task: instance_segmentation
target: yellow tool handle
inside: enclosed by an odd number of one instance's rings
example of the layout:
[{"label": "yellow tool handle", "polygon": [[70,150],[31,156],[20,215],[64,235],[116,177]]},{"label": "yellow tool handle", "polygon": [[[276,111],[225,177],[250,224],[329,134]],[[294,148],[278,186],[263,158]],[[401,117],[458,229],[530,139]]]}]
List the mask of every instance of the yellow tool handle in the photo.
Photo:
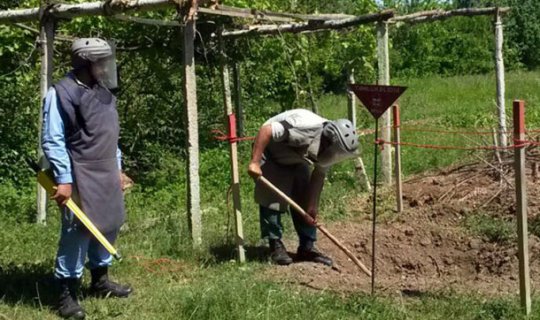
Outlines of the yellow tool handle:
[{"label": "yellow tool handle", "polygon": [[[112,245],[103,235],[89,219],[74,201],[70,198],[67,202],[66,205],[75,215],[83,224],[95,237],[116,260],[121,260],[121,256],[117,251]],[[54,195],[56,185],[49,175],[45,171],[41,170],[37,172],[37,179],[38,181],[50,195]]]}]

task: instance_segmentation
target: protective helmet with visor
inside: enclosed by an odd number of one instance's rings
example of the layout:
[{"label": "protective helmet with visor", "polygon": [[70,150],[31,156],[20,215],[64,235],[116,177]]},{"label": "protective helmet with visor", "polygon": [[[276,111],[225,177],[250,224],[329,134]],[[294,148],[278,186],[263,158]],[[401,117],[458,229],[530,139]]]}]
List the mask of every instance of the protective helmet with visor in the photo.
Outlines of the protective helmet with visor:
[{"label": "protective helmet with visor", "polygon": [[329,121],[324,124],[322,135],[329,141],[329,145],[325,148],[322,151],[318,156],[318,163],[322,166],[329,166],[348,159],[353,158],[358,156],[358,152],[359,145],[358,136],[354,127],[351,121],[347,119],[339,119],[334,121]]},{"label": "protective helmet with visor", "polygon": [[118,86],[117,69],[114,44],[112,45],[106,41],[98,38],[82,38],[74,41],[71,48],[72,54],[72,65],[75,70],[89,65],[91,74],[99,84],[109,89],[116,89]]}]

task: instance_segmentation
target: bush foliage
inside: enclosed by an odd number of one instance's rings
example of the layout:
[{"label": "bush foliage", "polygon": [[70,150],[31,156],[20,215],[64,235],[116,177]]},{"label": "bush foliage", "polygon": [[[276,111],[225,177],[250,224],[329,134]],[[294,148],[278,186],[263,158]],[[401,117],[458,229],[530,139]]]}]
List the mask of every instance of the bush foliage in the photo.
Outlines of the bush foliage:
[{"label": "bush foliage", "polygon": [[[126,23],[100,17],[86,17],[58,23],[57,34],[77,37],[98,36],[117,41],[122,87],[118,95],[120,117],[122,122],[121,147],[124,152],[126,169],[137,178],[144,178],[141,174],[163,166],[163,158],[183,158],[185,124],[183,118],[181,33],[178,29]],[[242,101],[246,114],[248,134],[253,134],[261,121],[280,110],[296,107],[312,107],[324,93],[343,93],[348,70],[355,69],[357,82],[376,82],[376,43],[374,26],[368,25],[350,30],[301,35],[283,35],[275,37],[254,37],[225,42],[228,61],[239,63],[242,86]],[[0,181],[11,181],[16,185],[28,180],[29,172],[20,160],[27,156],[36,156],[40,107],[39,88],[39,50],[34,32],[11,25],[0,25],[0,149]],[[493,71],[493,42],[491,17],[455,18],[425,25],[398,25],[391,29],[391,73],[393,77],[416,77],[428,75],[458,75]],[[508,69],[537,67],[540,62],[540,3],[534,0],[467,1],[401,0],[381,1],[361,0],[317,1],[297,0],[230,0],[224,4],[245,7],[302,13],[339,12],[357,15],[376,11],[382,6],[395,8],[400,13],[439,8],[497,5],[511,5],[513,11],[506,19],[505,61]],[[198,22],[198,35],[196,45],[201,149],[211,149],[217,145],[211,137],[210,129],[223,127],[223,112],[216,37],[212,36],[220,25],[233,29],[251,21],[201,16]],[[54,80],[59,80],[69,69],[69,42],[60,40],[56,41]],[[11,0],[0,4],[0,9],[37,6],[39,0]],[[153,19],[174,19],[175,13],[172,9],[138,14]],[[37,23],[27,23],[32,28],[38,29]]]}]

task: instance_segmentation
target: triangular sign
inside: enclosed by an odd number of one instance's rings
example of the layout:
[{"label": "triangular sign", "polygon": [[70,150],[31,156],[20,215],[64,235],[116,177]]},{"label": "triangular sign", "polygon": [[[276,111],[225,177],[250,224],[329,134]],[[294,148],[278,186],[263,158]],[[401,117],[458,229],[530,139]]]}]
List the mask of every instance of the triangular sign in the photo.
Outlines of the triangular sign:
[{"label": "triangular sign", "polygon": [[349,84],[349,87],[374,117],[377,119],[396,101],[407,88],[408,87],[397,86],[375,85]]}]

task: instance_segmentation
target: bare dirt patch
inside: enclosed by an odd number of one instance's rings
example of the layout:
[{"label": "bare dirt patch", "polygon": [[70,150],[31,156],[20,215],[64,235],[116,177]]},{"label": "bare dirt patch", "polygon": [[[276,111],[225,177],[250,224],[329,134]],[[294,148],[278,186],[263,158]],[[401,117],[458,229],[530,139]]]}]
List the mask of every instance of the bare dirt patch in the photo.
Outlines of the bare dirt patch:
[{"label": "bare dirt patch", "polygon": [[[476,164],[446,170],[432,176],[415,177],[404,183],[405,211],[399,214],[388,212],[382,213],[377,229],[377,249],[376,280],[378,292],[419,292],[449,290],[465,293],[480,293],[490,295],[518,293],[518,264],[516,238],[514,177],[510,165],[500,165],[503,175],[486,163]],[[337,265],[335,269],[311,263],[296,263],[286,267],[272,267],[270,274],[275,279],[320,290],[330,290],[339,292],[370,291],[371,285],[370,278],[361,272],[337,247],[321,235],[318,245],[321,251],[333,257]],[[328,224],[327,228],[350,248],[366,266],[371,266],[371,222],[368,217],[371,207],[371,201],[367,195],[353,201],[350,208],[365,213],[351,221]],[[488,216],[507,223],[511,228],[511,237],[505,241],[494,241],[488,237],[474,232],[467,225],[467,219],[476,215]],[[536,182],[532,168],[528,168],[529,220],[535,219],[540,211],[540,188]],[[533,291],[540,274],[540,240],[532,234],[529,240],[531,275]],[[285,242],[292,252],[296,247],[296,239]],[[382,196],[383,202],[393,195],[388,191]]]}]

